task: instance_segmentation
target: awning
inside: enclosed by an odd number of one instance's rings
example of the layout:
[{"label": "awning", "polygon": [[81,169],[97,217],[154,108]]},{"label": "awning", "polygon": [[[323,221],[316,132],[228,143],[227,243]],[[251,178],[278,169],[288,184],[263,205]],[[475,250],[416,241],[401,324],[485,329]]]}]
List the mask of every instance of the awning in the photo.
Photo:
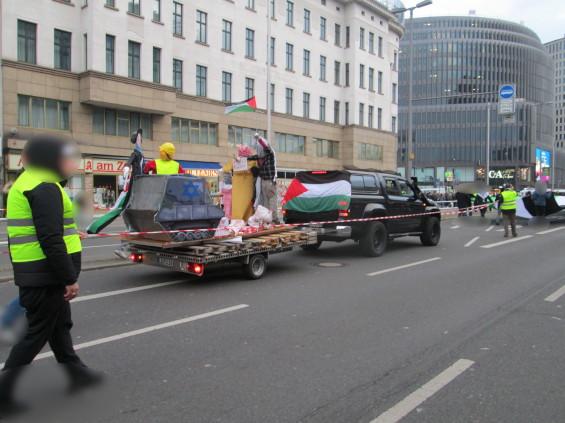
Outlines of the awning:
[{"label": "awning", "polygon": [[204,162],[188,161],[177,161],[181,166],[184,169],[207,170],[218,170],[222,168],[222,166],[217,163]]}]

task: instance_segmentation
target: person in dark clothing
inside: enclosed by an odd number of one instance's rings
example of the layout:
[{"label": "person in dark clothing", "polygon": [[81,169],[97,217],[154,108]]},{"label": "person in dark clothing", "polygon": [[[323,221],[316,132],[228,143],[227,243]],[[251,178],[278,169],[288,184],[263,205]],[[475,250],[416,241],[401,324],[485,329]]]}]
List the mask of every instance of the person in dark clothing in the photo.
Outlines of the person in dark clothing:
[{"label": "person in dark clothing", "polygon": [[546,192],[542,194],[537,192],[538,191],[534,191],[531,196],[531,199],[536,202],[535,203],[536,212],[536,216],[546,216],[546,210],[547,200],[551,199],[551,192]]},{"label": "person in dark clothing", "polygon": [[[480,193],[475,196],[475,200],[474,205],[476,206],[480,206],[486,204],[486,199],[489,197],[488,192],[484,192],[486,193]],[[484,207],[479,210],[481,215],[481,217],[485,217],[486,212],[488,207]]]},{"label": "person in dark clothing", "polygon": [[250,160],[259,160],[259,177],[261,180],[261,191],[260,195],[263,200],[263,206],[272,211],[274,224],[280,224],[278,216],[278,205],[276,181],[277,174],[276,165],[276,155],[273,149],[267,140],[261,137],[256,132],[251,146],[256,149],[257,153],[258,154],[247,158]]},{"label": "person in dark clothing", "polygon": [[459,210],[460,210],[459,217],[463,216],[467,216],[467,211],[465,211],[461,212],[462,209],[467,209],[471,207],[472,206],[471,195],[460,192],[457,192],[455,197],[456,199]]}]

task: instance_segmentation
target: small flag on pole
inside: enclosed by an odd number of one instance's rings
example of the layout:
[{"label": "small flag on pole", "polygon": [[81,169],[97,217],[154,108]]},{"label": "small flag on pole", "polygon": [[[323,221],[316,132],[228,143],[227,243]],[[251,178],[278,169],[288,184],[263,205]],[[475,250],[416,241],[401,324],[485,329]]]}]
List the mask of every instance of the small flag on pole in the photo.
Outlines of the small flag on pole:
[{"label": "small flag on pole", "polygon": [[257,108],[256,101],[255,97],[252,98],[247,100],[241,103],[236,103],[230,104],[226,106],[225,115],[230,114],[236,112],[255,112]]}]

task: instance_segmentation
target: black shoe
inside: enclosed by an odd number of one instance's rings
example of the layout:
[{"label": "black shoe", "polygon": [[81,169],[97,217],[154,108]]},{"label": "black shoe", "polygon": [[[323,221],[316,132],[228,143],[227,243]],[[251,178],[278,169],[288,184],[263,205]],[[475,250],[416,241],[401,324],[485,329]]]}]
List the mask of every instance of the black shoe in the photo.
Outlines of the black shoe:
[{"label": "black shoe", "polygon": [[70,382],[68,390],[69,394],[73,394],[91,388],[96,387],[104,383],[106,377],[105,373],[93,370],[83,366],[68,364],[65,367],[70,379]]}]

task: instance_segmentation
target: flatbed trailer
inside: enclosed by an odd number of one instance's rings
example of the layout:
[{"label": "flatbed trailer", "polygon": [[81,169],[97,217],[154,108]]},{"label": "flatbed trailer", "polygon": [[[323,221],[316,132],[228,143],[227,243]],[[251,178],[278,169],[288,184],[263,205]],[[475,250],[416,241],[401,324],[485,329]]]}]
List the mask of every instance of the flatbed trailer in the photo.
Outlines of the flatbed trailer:
[{"label": "flatbed trailer", "polygon": [[309,245],[317,244],[317,232],[308,228],[279,228],[274,230],[258,232],[254,234],[242,235],[242,242],[229,242],[229,239],[211,239],[203,241],[173,242],[166,242],[134,237],[121,240],[126,243],[126,250],[131,253],[130,259],[134,262],[195,275],[202,276],[206,267],[212,264],[235,263],[241,263],[243,267],[243,273],[249,279],[260,279],[265,274],[267,267],[267,261],[270,255],[296,250]]}]

